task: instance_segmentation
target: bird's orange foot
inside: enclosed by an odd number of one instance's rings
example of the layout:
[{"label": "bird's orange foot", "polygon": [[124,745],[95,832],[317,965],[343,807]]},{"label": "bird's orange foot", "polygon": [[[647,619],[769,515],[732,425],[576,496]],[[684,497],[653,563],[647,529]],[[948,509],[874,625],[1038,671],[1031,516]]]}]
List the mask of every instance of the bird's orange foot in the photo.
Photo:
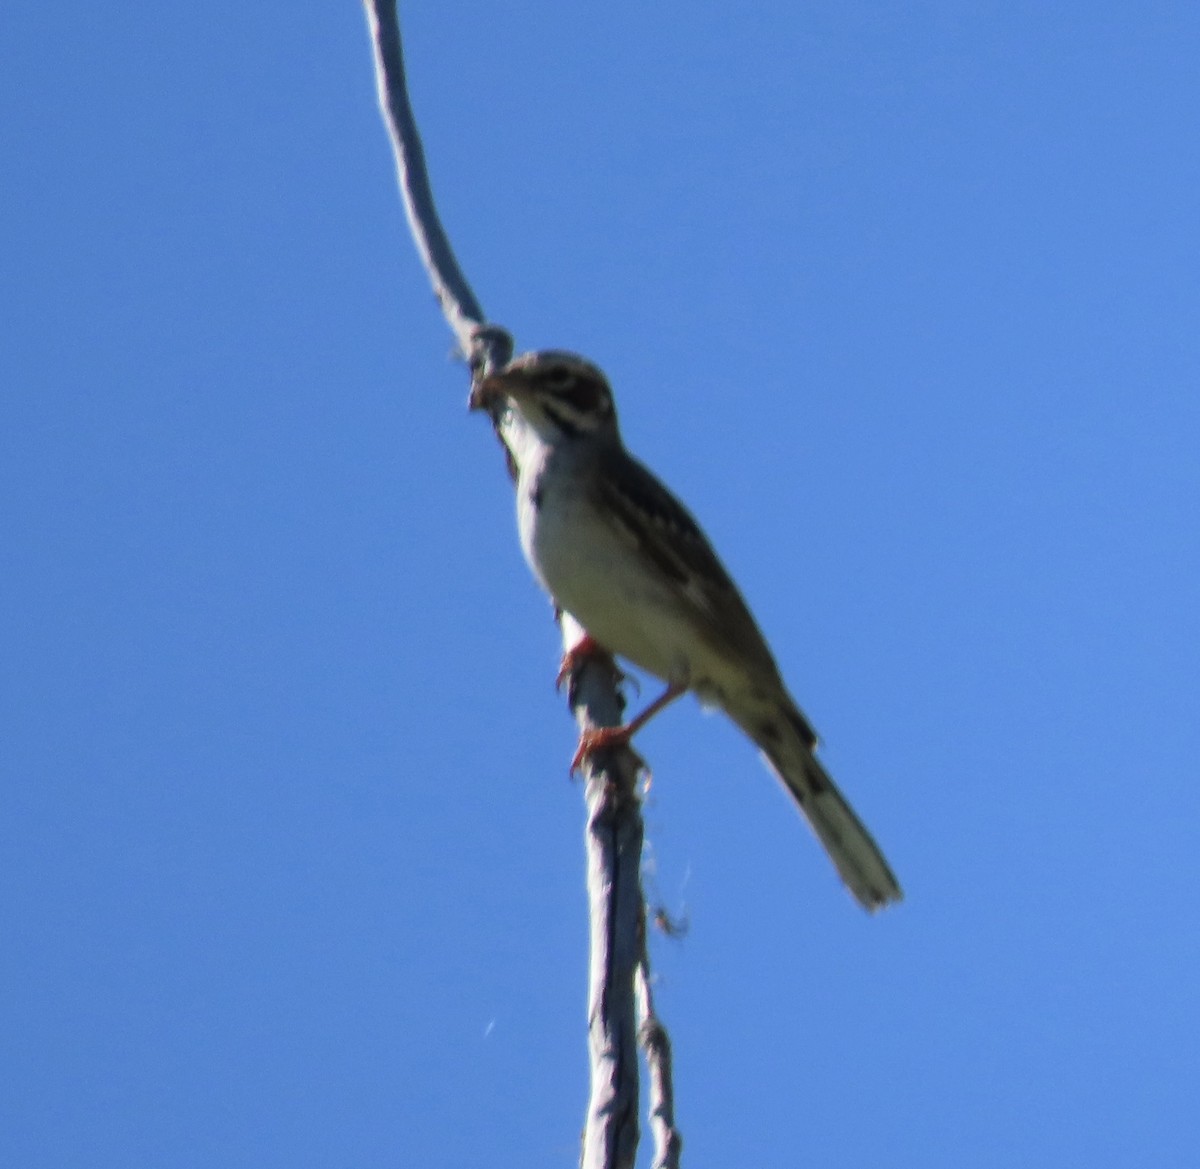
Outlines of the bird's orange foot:
[{"label": "bird's orange foot", "polygon": [[[581,733],[578,745],[570,766],[570,774],[574,775],[592,755],[600,751],[620,747],[628,747],[633,734],[638,728],[627,725],[618,727],[604,727],[585,730]],[[648,771],[645,761],[630,749],[639,770]]]},{"label": "bird's orange foot", "polygon": [[586,662],[593,659],[607,659],[619,682],[623,677],[617,669],[613,656],[589,634],[585,634],[583,638],[564,653],[555,681],[556,690],[561,690],[564,683],[568,681],[576,670]]}]

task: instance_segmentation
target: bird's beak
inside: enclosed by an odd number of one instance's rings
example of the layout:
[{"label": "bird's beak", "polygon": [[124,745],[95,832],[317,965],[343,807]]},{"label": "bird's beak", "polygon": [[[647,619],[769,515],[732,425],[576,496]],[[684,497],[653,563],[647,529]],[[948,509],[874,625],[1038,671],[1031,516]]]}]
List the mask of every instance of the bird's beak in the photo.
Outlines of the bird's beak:
[{"label": "bird's beak", "polygon": [[475,382],[472,386],[468,401],[469,409],[473,411],[480,410],[493,410],[506,391],[504,374],[500,373],[493,373]]}]

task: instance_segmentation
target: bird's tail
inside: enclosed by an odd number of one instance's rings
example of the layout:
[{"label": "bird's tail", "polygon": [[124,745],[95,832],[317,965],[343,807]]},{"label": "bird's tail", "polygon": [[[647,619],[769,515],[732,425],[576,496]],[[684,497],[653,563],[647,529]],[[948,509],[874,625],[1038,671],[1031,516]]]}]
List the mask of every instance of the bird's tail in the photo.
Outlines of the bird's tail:
[{"label": "bird's tail", "polygon": [[789,705],[779,710],[777,717],[759,718],[741,725],[760,747],[769,766],[787,789],[821,842],[850,891],[863,907],[872,912],[902,898],[902,890],[878,846],[814,754],[816,736],[799,710]]}]

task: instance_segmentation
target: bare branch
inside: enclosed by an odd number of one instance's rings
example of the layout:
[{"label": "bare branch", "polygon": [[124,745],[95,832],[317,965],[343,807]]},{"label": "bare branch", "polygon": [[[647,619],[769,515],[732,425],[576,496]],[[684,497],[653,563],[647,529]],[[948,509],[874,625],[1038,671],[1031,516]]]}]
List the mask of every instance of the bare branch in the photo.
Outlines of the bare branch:
[{"label": "bare branch", "polygon": [[[591,1088],[581,1161],[582,1169],[633,1169],[639,1135],[638,1109],[639,1099],[638,1035],[634,1004],[634,980],[645,946],[645,921],[640,869],[644,831],[636,785],[641,760],[625,748],[590,758],[585,764],[588,815],[585,840],[591,929],[588,1024]],[[622,709],[614,666],[602,656],[586,657],[571,675],[569,699],[580,728],[620,725]],[[583,630],[565,613],[562,620],[565,649],[576,644]]]},{"label": "bare branch", "polygon": [[[588,881],[592,944],[589,984],[589,1040],[592,1086],[581,1161],[585,1169],[633,1169],[638,1143],[638,1033],[634,1004],[635,975],[645,959],[645,913],[640,874],[644,830],[635,786],[640,762],[633,752],[623,748],[586,765]],[[456,259],[435,209],[423,151],[408,95],[395,0],[364,0],[374,51],[379,101],[393,146],[398,177],[411,232],[443,312],[475,377],[506,364],[512,356],[513,342],[506,330],[489,324]],[[619,726],[623,705],[615,672],[594,659],[574,670],[570,686],[571,706],[581,727]],[[563,615],[564,648],[571,648],[583,635],[582,628]],[[678,1145],[672,1161],[656,1160],[665,1167],[678,1165]]]},{"label": "bare branch", "polygon": [[[631,749],[623,748],[587,761],[587,846],[591,933],[591,961],[589,981],[589,1048],[592,1083],[581,1165],[586,1169],[633,1169],[638,1139],[639,1071],[637,1045],[645,1051],[649,1076],[649,1117],[656,1148],[652,1169],[679,1169],[683,1141],[674,1121],[671,1049],[667,1031],[655,1014],[651,990],[646,930],[646,903],[640,874],[644,832],[637,782],[643,762]],[[623,713],[615,664],[604,654],[584,657],[571,678],[570,701],[580,728],[618,725]],[[583,629],[566,613],[561,620],[565,648],[569,650],[583,635]]]},{"label": "bare branch", "polygon": [[512,356],[512,338],[506,331],[487,322],[483,309],[463,274],[437,214],[420,139],[407,90],[401,40],[395,0],[364,0],[374,51],[379,102],[393,147],[399,183],[412,235],[444,314],[473,370],[503,367]]},{"label": "bare branch", "polygon": [[651,991],[648,954],[644,951],[638,966],[635,979],[640,1040],[646,1056],[649,1082],[649,1119],[655,1143],[655,1153],[651,1169],[679,1169],[683,1142],[682,1137],[675,1125],[672,1060],[671,1046],[667,1032],[655,1013]]}]

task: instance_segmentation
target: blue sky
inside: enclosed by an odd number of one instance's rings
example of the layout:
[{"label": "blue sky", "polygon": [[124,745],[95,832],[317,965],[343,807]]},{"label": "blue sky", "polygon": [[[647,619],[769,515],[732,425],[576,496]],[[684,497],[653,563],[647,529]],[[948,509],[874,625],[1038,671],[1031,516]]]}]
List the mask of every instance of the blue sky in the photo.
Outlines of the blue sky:
[{"label": "blue sky", "polygon": [[[858,911],[744,739],[689,701],[638,739],[656,774],[647,809],[653,895],[691,924],[685,940],[654,939],[658,1003],[673,1041],[687,1165],[1193,1166],[1197,1159],[1198,633],[1200,382],[1200,14],[1189,4],[839,3],[755,5],[407,5],[403,12],[414,98],[444,219],[480,299],[523,347],[577,348],[609,371],[629,444],[689,501],[743,587],[840,781],[887,850],[909,899],[875,920]],[[365,24],[355,3],[49,6],[15,2],[0,42],[6,180],[0,187],[0,457],[3,635],[0,851],[0,1160],[26,1168],[575,1164],[586,1089],[581,789],[566,778],[574,729],[553,689],[557,634],[520,558],[503,464],[486,422],[465,412],[466,382],[408,239],[374,96]]]}]

